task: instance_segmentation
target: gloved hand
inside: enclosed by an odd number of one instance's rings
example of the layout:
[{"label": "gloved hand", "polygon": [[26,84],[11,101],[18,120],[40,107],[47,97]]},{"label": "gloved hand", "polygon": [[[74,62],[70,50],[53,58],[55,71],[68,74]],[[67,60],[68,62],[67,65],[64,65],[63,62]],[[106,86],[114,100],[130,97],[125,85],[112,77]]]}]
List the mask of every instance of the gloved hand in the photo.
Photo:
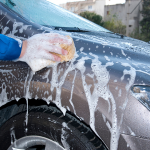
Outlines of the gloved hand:
[{"label": "gloved hand", "polygon": [[23,40],[23,44],[21,54],[19,58],[20,61],[23,61],[29,64],[28,62],[32,61],[34,59],[43,59],[55,61],[61,61],[60,57],[59,57],[55,55],[50,53],[51,52],[57,53],[59,54],[66,55],[68,54],[67,50],[62,49],[59,45],[60,44],[66,44],[70,45],[72,44],[72,40],[67,38],[68,37],[55,33],[47,33],[45,34],[37,34],[28,39],[24,41]]}]

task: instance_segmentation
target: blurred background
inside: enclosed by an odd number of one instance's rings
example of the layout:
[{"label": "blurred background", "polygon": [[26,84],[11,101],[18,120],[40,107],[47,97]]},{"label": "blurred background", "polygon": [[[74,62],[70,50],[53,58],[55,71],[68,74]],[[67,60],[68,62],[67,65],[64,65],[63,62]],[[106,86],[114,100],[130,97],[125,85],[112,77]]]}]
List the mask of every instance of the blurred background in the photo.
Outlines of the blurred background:
[{"label": "blurred background", "polygon": [[83,17],[113,32],[121,34],[138,39],[148,42],[150,41],[150,0],[47,0],[63,8]]}]

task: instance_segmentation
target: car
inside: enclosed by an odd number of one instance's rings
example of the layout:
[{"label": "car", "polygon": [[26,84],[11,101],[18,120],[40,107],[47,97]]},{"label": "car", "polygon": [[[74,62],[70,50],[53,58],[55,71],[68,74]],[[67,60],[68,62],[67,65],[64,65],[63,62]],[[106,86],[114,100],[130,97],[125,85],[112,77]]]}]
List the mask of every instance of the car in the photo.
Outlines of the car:
[{"label": "car", "polygon": [[0,121],[0,150],[15,150],[17,149],[28,150],[39,149],[37,150],[62,149],[67,149],[82,150],[86,149],[103,150],[150,150],[150,98],[150,44],[143,41],[138,40],[115,33],[111,32],[106,29],[45,0],[21,0],[0,0],[0,32],[10,37],[24,40],[36,34],[54,32],[65,35],[69,35],[73,38],[76,49],[76,56],[70,61],[52,65],[34,73],[26,63],[19,61],[1,61],[0,64]]}]

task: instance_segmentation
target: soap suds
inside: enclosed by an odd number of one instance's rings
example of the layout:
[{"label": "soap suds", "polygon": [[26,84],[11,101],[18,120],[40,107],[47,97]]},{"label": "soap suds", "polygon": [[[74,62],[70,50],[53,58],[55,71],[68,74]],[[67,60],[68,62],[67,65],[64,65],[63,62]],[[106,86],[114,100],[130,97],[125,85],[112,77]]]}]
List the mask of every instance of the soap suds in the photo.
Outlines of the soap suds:
[{"label": "soap suds", "polygon": [[[29,91],[30,85],[32,79],[34,74],[36,74],[32,71],[30,71],[30,72],[27,76],[25,84],[25,89],[26,89],[25,93],[25,97],[27,105],[26,119],[25,122],[27,127],[28,121],[28,99],[31,98]],[[27,82],[27,80],[28,80],[28,81]]]},{"label": "soap suds", "polygon": [[66,150],[69,150],[70,148],[69,144],[67,142],[68,135],[67,134],[66,129],[69,129],[70,130],[65,122],[63,122],[62,125],[62,130],[61,137],[61,141],[63,145]]},{"label": "soap suds", "polygon": [[13,143],[15,147],[17,147],[16,144],[17,139],[16,138],[14,128],[13,126],[10,130],[11,143],[12,145]]},{"label": "soap suds", "polygon": [[134,136],[136,136],[134,132],[133,132],[129,126],[127,126],[129,130],[131,135]]},{"label": "soap suds", "polygon": [[122,55],[126,56],[126,55],[123,50],[121,50],[122,54]]},{"label": "soap suds", "polygon": [[108,56],[104,56],[107,61],[111,61],[110,60]]},{"label": "soap suds", "polygon": [[76,115],[76,111],[74,107],[74,105],[72,101],[72,99],[74,87],[76,77],[77,71],[75,69],[75,72],[72,84],[71,95],[69,101],[74,111],[75,116]]},{"label": "soap suds", "polygon": [[81,53],[84,49],[84,47],[81,47],[80,50]]}]

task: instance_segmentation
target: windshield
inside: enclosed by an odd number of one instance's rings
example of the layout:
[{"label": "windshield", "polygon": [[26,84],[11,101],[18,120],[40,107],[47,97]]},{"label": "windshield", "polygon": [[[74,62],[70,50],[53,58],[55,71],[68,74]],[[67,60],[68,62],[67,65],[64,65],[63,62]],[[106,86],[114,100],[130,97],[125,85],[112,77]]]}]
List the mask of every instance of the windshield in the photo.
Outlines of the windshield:
[{"label": "windshield", "polygon": [[0,0],[0,2],[1,2],[7,5],[7,6],[15,11],[24,17],[33,22],[37,23],[41,25],[55,26],[60,27],[77,27],[81,29],[89,30],[94,31],[102,31],[109,32],[109,31],[102,27],[90,21],[79,16],[60,7],[46,0]]}]

